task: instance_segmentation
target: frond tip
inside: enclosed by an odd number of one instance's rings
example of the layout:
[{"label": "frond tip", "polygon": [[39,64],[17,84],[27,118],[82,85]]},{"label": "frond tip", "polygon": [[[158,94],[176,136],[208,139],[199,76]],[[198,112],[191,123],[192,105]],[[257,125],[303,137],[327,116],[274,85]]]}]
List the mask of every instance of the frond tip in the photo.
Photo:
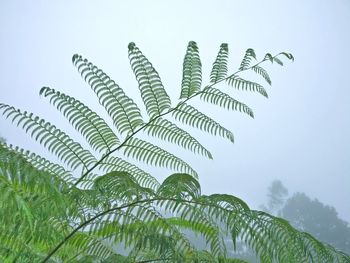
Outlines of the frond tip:
[{"label": "frond tip", "polygon": [[164,88],[158,73],[153,66],[148,60],[136,46],[133,42],[128,45],[129,53],[129,58],[131,66],[139,85],[139,89],[148,114],[151,118],[155,116],[159,115],[166,110],[170,108],[171,104],[170,99]]},{"label": "frond tip", "polygon": [[199,55],[199,51],[196,42],[190,41],[188,45],[186,53],[183,64],[183,72],[182,85],[180,99],[184,98],[188,98],[200,90],[202,79],[202,72],[201,67],[202,67]]},{"label": "frond tip", "polygon": [[221,43],[220,49],[216,58],[215,62],[213,63],[213,67],[210,76],[210,81],[211,83],[215,83],[220,80],[226,77],[228,68],[227,69],[228,55],[228,44],[224,43],[222,45]]}]

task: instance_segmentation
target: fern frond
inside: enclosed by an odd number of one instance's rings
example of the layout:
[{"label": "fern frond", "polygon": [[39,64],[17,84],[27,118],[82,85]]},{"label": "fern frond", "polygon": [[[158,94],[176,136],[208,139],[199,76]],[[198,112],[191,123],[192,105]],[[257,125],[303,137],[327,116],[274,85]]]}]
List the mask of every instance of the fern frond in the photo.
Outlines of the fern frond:
[{"label": "fern frond", "polygon": [[40,95],[50,98],[50,103],[57,107],[57,108],[69,121],[73,125],[75,129],[83,135],[94,150],[102,152],[109,151],[114,147],[120,143],[118,138],[103,119],[90,109],[78,100],[64,94],[48,87],[43,87],[40,91]]},{"label": "fern frond", "polygon": [[152,122],[147,126],[143,129],[146,131],[148,135],[155,136],[159,138],[181,146],[184,148],[203,155],[212,160],[212,154],[193,137],[187,132],[166,119],[158,118]]},{"label": "fern frond", "polygon": [[124,146],[124,154],[128,157],[132,157],[147,164],[168,168],[182,172],[188,173],[196,177],[198,176],[196,172],[185,162],[179,158],[172,154],[152,144],[137,138],[131,138]]},{"label": "fern frond", "polygon": [[212,119],[206,115],[200,112],[195,108],[183,102],[180,106],[175,108],[172,114],[176,120],[209,133],[213,135],[219,135],[230,140],[232,142],[234,142],[234,136],[230,131],[223,127]]},{"label": "fern frond", "polygon": [[262,76],[270,86],[272,84],[269,75],[265,69],[257,65],[255,66],[253,66],[252,69],[254,71],[258,74]]},{"label": "fern frond", "polygon": [[131,66],[139,85],[140,92],[148,114],[151,118],[155,116],[160,115],[165,110],[170,108],[171,104],[170,99],[164,88],[160,78],[157,72],[152,65],[136,46],[135,43],[131,43],[128,45],[129,53],[129,58]]},{"label": "fern frond", "polygon": [[201,92],[200,98],[207,102],[214,104],[227,109],[230,110],[238,111],[243,112],[247,114],[253,118],[254,116],[253,111],[246,105],[245,104],[234,99],[227,94],[215,88],[208,86]]},{"label": "fern frond", "polygon": [[227,75],[228,67],[227,69],[228,55],[228,44],[224,43],[222,45],[221,43],[220,49],[216,58],[215,62],[213,63],[213,67],[210,76],[210,81],[211,83],[215,83],[219,80],[224,79]]},{"label": "fern frond", "polygon": [[278,55],[282,55],[286,57],[293,62],[294,60],[294,56],[290,53],[284,52],[282,52]]},{"label": "fern frond", "polygon": [[128,97],[120,87],[106,74],[100,69],[87,60],[82,58],[83,57],[77,54],[73,56],[73,63],[77,68],[83,78],[91,87],[96,94],[101,105],[103,105],[120,133],[127,133],[132,132],[143,123],[140,111],[139,109],[132,99]]},{"label": "fern frond", "polygon": [[66,134],[45,120],[25,111],[23,112],[11,106],[4,104],[0,104],[0,109],[7,118],[11,118],[13,123],[15,123],[20,126],[36,140],[69,166],[73,169],[75,169],[82,165],[86,168],[95,163],[96,161],[95,157],[87,150],[83,149],[81,145],[73,140]]},{"label": "fern frond", "polygon": [[0,143],[0,145],[8,150],[20,155],[37,169],[45,171],[57,176],[67,182],[73,183],[75,179],[69,171],[67,171],[61,166],[55,163],[53,163],[46,159],[36,154],[18,147],[17,146],[15,147],[11,145],[7,145],[4,143]]},{"label": "fern frond", "polygon": [[168,197],[173,197],[181,199],[186,199],[189,197],[193,199],[200,197],[201,193],[201,188],[199,183],[193,176],[186,174],[176,173],[167,177],[163,182],[159,188],[157,192],[158,195]]},{"label": "fern frond", "polygon": [[187,99],[200,90],[202,79],[201,61],[200,60],[199,51],[196,42],[190,41],[188,45],[183,64],[183,72],[181,92],[180,99],[184,98]]},{"label": "fern frond", "polygon": [[106,172],[106,173],[114,171],[123,171],[127,172],[132,175],[135,179],[142,187],[146,187],[151,189],[156,190],[159,188],[160,184],[156,179],[155,177],[144,171],[138,167],[120,158],[113,156],[109,156],[106,158],[101,162],[100,161],[99,168]]},{"label": "fern frond", "polygon": [[252,59],[256,59],[256,55],[254,50],[250,48],[248,49],[247,49],[243,59],[240,65],[239,69],[240,71],[248,69],[250,66]]},{"label": "fern frond", "polygon": [[281,66],[285,65],[283,63],[279,58],[275,57],[273,59],[274,63],[275,62]]},{"label": "fern frond", "polygon": [[266,91],[263,86],[255,82],[252,82],[241,78],[237,76],[232,76],[227,79],[227,83],[232,86],[238,89],[242,89],[242,90],[258,92],[259,93],[266,97],[268,97],[268,95]]}]

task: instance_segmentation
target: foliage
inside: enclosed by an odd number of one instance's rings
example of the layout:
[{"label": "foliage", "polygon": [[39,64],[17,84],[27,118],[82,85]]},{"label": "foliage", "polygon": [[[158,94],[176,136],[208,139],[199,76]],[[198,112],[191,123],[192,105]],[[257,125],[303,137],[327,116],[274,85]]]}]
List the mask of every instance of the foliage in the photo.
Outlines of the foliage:
[{"label": "foliage", "polygon": [[[181,123],[227,139],[233,143],[233,133],[189,103],[196,97],[201,97],[204,102],[232,110],[244,112],[252,117],[253,113],[250,108],[214,86],[226,82],[238,89],[256,91],[267,97],[267,92],[261,84],[241,78],[240,73],[253,70],[266,80],[270,79],[261,65],[265,62],[281,62],[281,56],[293,61],[293,56],[283,52],[274,56],[268,54],[259,62],[253,64],[256,58],[254,50],[248,49],[238,70],[231,75],[227,75],[228,44],[222,44],[210,75],[211,83],[203,88],[201,65],[197,43],[190,41],[185,55],[180,100],[173,107],[157,71],[133,42],[128,45],[130,64],[135,75],[148,118],[143,117],[141,109],[107,74],[80,55],[73,55],[73,63],[83,78],[95,93],[100,103],[106,110],[115,127],[108,127],[109,120],[105,120],[78,100],[48,87],[41,88],[40,94],[61,112],[88,143],[91,149],[86,149],[78,142],[52,124],[33,114],[5,104],[0,104],[3,115],[26,131],[31,137],[58,157],[63,166],[17,147],[2,143],[0,147],[0,197],[2,201],[0,208],[0,250],[1,260],[5,262],[234,262],[244,262],[229,256],[228,249],[234,250],[236,241],[240,240],[252,249],[262,262],[349,262],[349,257],[305,233],[297,231],[286,221],[263,212],[252,210],[239,198],[227,194],[202,195],[196,171],[182,159],[160,147],[137,137],[142,132],[172,143],[208,158],[212,158],[211,154],[197,139],[168,118],[173,118]],[[150,174],[129,162],[130,158],[147,164],[169,168],[176,172],[160,183]],[[193,233],[206,240],[205,249],[198,249],[185,233]],[[228,239],[233,244],[233,249],[226,244]],[[128,161],[116,154],[127,156]]]}]

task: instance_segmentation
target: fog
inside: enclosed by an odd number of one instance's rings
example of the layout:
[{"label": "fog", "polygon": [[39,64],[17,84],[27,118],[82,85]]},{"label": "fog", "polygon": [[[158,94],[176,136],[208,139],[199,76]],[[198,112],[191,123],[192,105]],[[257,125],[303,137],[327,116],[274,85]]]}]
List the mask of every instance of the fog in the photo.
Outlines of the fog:
[{"label": "fog", "polygon": [[[78,140],[82,141],[78,135],[47,101],[38,94],[41,86],[48,86],[74,96],[105,116],[102,108],[86,83],[82,80],[71,62],[72,55],[78,52],[106,71],[132,98],[141,103],[136,81],[131,70],[127,54],[127,46],[132,40],[155,66],[174,105],[180,93],[183,59],[187,44],[191,40],[196,41],[199,47],[203,69],[203,84],[208,83],[211,66],[221,43],[229,43],[230,55],[229,73],[236,70],[247,48],[254,48],[259,59],[267,52],[275,54],[281,51],[291,52],[295,58],[295,63],[286,62],[284,68],[277,65],[268,66],[273,87],[266,87],[269,94],[268,100],[257,93],[239,92],[231,88],[221,87],[247,104],[254,110],[255,118],[236,112],[229,112],[208,106],[200,108],[233,131],[235,136],[235,143],[188,129],[213,153],[214,161],[193,154],[179,151],[179,155],[191,164],[198,173],[204,193],[230,193],[242,198],[254,209],[265,202],[267,188],[273,179],[280,179],[290,191],[302,191],[326,204],[334,206],[343,220],[350,221],[350,117],[350,77],[348,64],[350,60],[350,4],[349,0],[337,1],[183,1],[12,1],[0,1],[0,101],[35,113],[54,123]],[[46,154],[41,147],[7,120],[0,118],[0,134],[8,142],[39,153]],[[143,166],[161,180],[172,171]],[[179,149],[163,145],[173,151]]]}]

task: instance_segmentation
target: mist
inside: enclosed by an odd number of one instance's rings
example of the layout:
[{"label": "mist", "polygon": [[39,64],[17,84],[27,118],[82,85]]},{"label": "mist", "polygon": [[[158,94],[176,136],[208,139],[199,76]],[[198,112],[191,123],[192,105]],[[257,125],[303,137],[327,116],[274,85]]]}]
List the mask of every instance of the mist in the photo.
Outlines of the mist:
[{"label": "mist", "polygon": [[[235,133],[235,143],[189,130],[205,143],[215,159],[210,160],[172,148],[197,170],[203,193],[230,193],[242,198],[254,209],[265,202],[268,185],[275,179],[279,179],[292,191],[304,192],[326,204],[335,207],[342,219],[350,222],[350,178],[349,174],[350,154],[350,92],[349,85],[350,79],[348,63],[350,59],[350,2],[346,0],[330,1],[127,1],[13,1],[0,2],[0,64],[1,72],[0,101],[34,113],[52,122],[78,140],[79,136],[68,123],[39,93],[41,87],[48,86],[77,98],[105,117],[103,110],[86,83],[82,80],[71,62],[72,55],[79,52],[110,75],[136,102],[141,102],[136,82],[129,64],[127,46],[129,42],[134,41],[157,70],[169,95],[174,99],[178,98],[181,85],[183,59],[188,41],[197,41],[203,66],[203,84],[209,83],[210,70],[221,42],[228,43],[230,52],[229,73],[237,69],[246,49],[253,47],[261,60],[265,53],[291,52],[295,58],[295,63],[286,62],[283,67],[276,65],[270,67],[272,86],[266,87],[269,94],[268,100],[257,93],[246,93],[223,87],[235,97],[245,102],[255,111],[254,120],[239,112],[231,113],[210,106],[204,110]],[[7,142],[38,153],[48,155],[46,151],[19,128],[14,127],[8,119],[0,118],[0,134]],[[142,166],[162,180],[173,171]]]}]

